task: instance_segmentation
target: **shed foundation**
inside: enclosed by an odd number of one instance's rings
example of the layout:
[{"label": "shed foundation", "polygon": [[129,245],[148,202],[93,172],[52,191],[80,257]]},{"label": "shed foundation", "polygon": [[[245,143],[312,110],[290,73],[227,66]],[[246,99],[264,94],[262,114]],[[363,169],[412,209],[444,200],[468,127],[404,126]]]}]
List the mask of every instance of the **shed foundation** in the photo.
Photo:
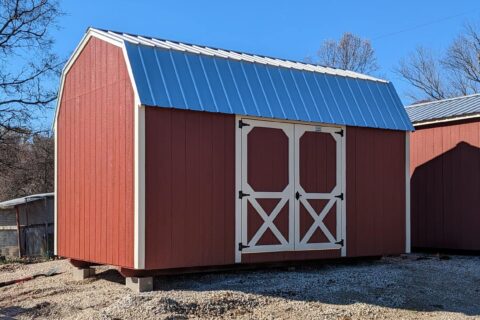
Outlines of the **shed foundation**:
[{"label": "shed foundation", "polygon": [[95,275],[95,270],[92,268],[75,268],[73,272],[73,277],[75,281],[79,281],[84,280],[88,278],[96,276]]},{"label": "shed foundation", "polygon": [[135,292],[148,292],[153,291],[153,277],[126,277],[125,279],[126,283],[126,287],[130,289]]}]

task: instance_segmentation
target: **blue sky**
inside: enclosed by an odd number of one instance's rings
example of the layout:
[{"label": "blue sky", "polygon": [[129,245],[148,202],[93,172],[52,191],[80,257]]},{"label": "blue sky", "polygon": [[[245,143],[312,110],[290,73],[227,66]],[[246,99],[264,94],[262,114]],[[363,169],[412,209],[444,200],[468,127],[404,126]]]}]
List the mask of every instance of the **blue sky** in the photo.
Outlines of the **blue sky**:
[{"label": "blue sky", "polygon": [[56,40],[55,49],[62,56],[69,56],[87,28],[91,26],[188,42],[297,60],[314,55],[324,39],[338,39],[345,32],[351,32],[363,37],[371,39],[381,68],[380,74],[393,82],[404,103],[410,102],[404,94],[408,87],[393,71],[399,60],[420,44],[440,53],[462,29],[466,21],[480,21],[480,2],[472,0],[449,1],[445,0],[361,1],[348,0],[342,1],[299,0],[291,1],[276,0],[208,1],[182,1],[176,0],[152,1],[68,0],[61,3],[65,15],[60,20],[61,29],[53,33]]}]

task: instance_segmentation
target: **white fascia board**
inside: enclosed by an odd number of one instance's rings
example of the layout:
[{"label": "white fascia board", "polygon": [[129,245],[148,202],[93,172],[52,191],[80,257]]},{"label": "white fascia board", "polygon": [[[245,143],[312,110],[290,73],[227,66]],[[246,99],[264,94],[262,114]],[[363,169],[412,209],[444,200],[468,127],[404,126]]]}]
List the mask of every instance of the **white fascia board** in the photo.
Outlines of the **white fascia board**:
[{"label": "white fascia board", "polygon": [[453,122],[458,121],[471,119],[480,118],[480,114],[476,113],[478,114],[474,114],[462,116],[447,118],[435,120],[425,121],[416,123],[412,123],[415,128],[418,127],[429,125],[444,123]]},{"label": "white fascia board", "polygon": [[109,36],[104,32],[91,28],[89,28],[82,38],[80,42],[75,49],[63,68],[60,80],[60,84],[58,92],[54,121],[52,125],[53,130],[58,119],[59,111],[64,85],[66,75],[90,39],[90,38],[95,37],[114,45],[119,47],[123,47],[124,45],[123,41],[113,38],[115,37]]}]

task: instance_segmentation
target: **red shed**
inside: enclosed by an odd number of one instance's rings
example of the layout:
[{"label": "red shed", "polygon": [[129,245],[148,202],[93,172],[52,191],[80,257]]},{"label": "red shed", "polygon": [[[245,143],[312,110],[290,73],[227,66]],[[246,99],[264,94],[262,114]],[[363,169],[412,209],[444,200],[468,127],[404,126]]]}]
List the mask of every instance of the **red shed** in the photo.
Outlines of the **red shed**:
[{"label": "red shed", "polygon": [[411,134],[411,176],[412,246],[420,248],[431,248],[465,250],[480,250],[480,99],[479,94],[419,104],[407,107],[407,111],[415,127],[416,131]]},{"label": "red shed", "polygon": [[64,69],[55,123],[56,141],[56,184],[57,254],[72,259],[77,265],[108,264],[121,267],[125,275],[140,275],[144,271],[219,266],[248,263],[399,254],[409,251],[409,211],[408,132],[412,126],[392,84],[387,81],[348,71],[263,56],[90,28]]}]

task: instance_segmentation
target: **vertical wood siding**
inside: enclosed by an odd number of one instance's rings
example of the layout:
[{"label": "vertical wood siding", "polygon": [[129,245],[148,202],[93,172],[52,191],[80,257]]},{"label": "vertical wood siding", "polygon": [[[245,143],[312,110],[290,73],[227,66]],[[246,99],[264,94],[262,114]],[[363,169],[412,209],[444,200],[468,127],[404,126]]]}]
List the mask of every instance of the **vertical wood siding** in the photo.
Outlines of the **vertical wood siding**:
[{"label": "vertical wood siding", "polygon": [[456,249],[465,250],[480,250],[480,216],[479,211],[480,201],[480,123],[477,119],[418,128],[411,135],[411,201],[412,223],[412,247]]},{"label": "vertical wood siding", "polygon": [[[161,108],[146,108],[146,269],[159,269],[222,265],[234,263],[235,205],[235,117],[228,115]],[[349,127],[347,131],[346,163],[347,177],[346,195],[347,199],[347,254],[351,257],[404,253],[405,249],[405,132],[396,131]],[[340,250],[281,252],[242,255],[242,263],[274,262],[278,261],[334,258],[340,257]]]},{"label": "vertical wood siding", "polygon": [[348,127],[346,138],[346,162],[347,240],[347,256],[370,256],[405,253],[405,132],[401,131],[380,130],[367,128]]},{"label": "vertical wood siding", "polygon": [[134,104],[133,91],[121,49],[95,38],[91,38],[67,74],[65,80],[57,127],[58,151],[58,255],[84,261],[133,267],[134,220],[133,201],[133,170]]},{"label": "vertical wood siding", "polygon": [[235,117],[230,115],[159,108],[147,108],[145,116],[146,124],[146,269],[155,269],[221,265],[234,263],[235,197]]}]

